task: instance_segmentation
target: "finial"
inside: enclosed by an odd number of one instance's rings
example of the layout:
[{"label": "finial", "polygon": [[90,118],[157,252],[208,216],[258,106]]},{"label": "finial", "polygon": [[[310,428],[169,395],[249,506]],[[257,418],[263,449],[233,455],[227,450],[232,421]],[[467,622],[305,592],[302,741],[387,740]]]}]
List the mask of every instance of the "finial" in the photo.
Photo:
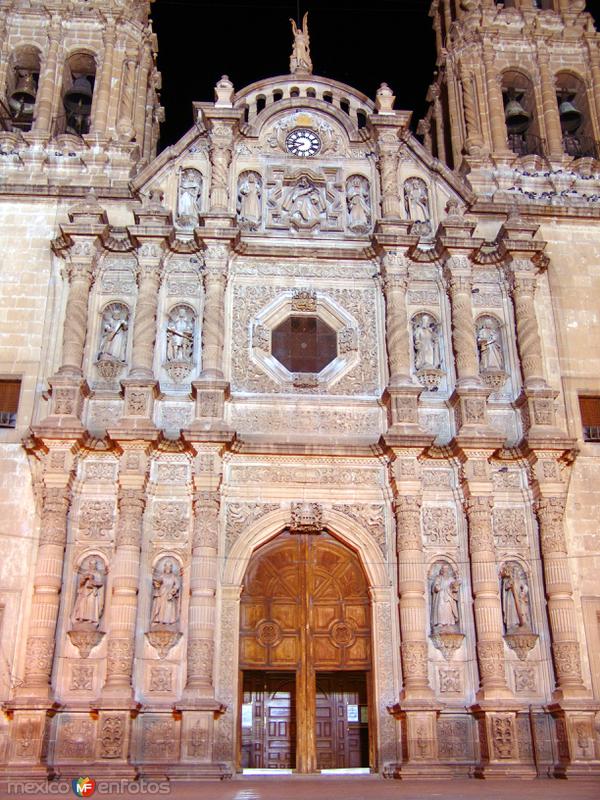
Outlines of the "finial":
[{"label": "finial", "polygon": [[392,114],[395,100],[395,96],[387,83],[382,83],[376,93],[376,107],[379,114]]},{"label": "finial", "polygon": [[299,29],[294,19],[290,19],[294,37],[293,50],[290,59],[290,74],[311,74],[313,70],[313,66],[310,54],[310,40],[308,28],[308,12],[306,12],[303,18],[302,27]]},{"label": "finial", "polygon": [[222,107],[233,108],[234,90],[233,84],[229,79],[227,75],[223,75],[217,83],[215,87],[215,99],[216,97],[215,106],[218,107]]}]

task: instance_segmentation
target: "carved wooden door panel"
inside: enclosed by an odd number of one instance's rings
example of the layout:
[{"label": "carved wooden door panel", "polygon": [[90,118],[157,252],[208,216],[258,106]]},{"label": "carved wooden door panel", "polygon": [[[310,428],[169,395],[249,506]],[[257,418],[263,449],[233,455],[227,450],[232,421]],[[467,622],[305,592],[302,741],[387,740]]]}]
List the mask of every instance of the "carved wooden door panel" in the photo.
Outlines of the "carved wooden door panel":
[{"label": "carved wooden door panel", "polygon": [[295,768],[296,734],[295,724],[296,702],[296,678],[294,673],[269,673],[259,671],[244,673],[243,703],[245,710],[242,720],[242,766],[250,768]]},{"label": "carved wooden door panel", "polygon": [[[245,670],[294,670],[296,675],[296,767],[299,772],[313,772],[317,767],[317,727],[316,670],[369,670],[371,665],[370,640],[370,604],[367,582],[357,555],[329,534],[296,534],[286,531],[257,551],[251,560],[246,573],[240,604],[240,669]],[[344,735],[343,756],[335,756],[336,762],[349,761],[351,748]],[[331,714],[338,714],[340,710],[332,707]]]}]

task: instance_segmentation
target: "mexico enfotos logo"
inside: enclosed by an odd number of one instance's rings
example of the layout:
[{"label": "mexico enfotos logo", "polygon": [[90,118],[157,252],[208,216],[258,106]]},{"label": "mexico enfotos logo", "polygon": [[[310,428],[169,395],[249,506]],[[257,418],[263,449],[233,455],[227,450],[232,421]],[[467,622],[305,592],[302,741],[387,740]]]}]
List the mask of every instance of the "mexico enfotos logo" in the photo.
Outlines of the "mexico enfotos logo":
[{"label": "mexico enfotos logo", "polygon": [[14,795],[31,795],[74,796],[78,798],[89,798],[101,796],[130,796],[153,795],[166,795],[170,793],[170,784],[166,781],[149,781],[142,779],[136,781],[120,780],[96,780],[89,776],[81,776],[70,781],[64,780],[59,780],[48,782],[42,782],[30,780],[9,781],[7,787],[9,796]]}]

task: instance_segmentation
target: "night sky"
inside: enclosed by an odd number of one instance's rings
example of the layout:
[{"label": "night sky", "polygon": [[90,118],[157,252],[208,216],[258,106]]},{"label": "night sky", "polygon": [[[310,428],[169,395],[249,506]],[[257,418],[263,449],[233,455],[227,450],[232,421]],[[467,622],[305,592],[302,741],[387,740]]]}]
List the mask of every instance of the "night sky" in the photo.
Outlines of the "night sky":
[{"label": "night sky", "polygon": [[213,101],[213,87],[222,74],[228,74],[237,91],[257,80],[288,73],[292,42],[290,18],[308,11],[314,74],[345,82],[373,98],[380,83],[385,80],[394,90],[397,97],[396,107],[414,110],[416,122],[426,109],[425,94],[433,76],[435,57],[435,39],[428,11],[431,0],[375,0],[356,6],[349,0],[290,0],[155,0],[152,13],[159,44],[158,64],[163,76],[162,103],[166,110],[166,121],[161,127],[161,149],[175,142],[193,125],[192,101]]}]

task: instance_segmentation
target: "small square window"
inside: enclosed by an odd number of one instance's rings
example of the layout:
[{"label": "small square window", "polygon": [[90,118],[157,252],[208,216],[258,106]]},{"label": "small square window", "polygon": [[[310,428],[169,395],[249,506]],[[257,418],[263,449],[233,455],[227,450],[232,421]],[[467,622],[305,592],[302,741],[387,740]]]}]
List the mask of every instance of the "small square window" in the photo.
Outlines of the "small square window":
[{"label": "small square window", "polygon": [[592,397],[580,396],[579,401],[580,411],[582,422],[584,441],[593,442],[600,442],[600,397]]},{"label": "small square window", "polygon": [[21,380],[0,379],[0,428],[15,428],[20,394],[21,384]]}]

